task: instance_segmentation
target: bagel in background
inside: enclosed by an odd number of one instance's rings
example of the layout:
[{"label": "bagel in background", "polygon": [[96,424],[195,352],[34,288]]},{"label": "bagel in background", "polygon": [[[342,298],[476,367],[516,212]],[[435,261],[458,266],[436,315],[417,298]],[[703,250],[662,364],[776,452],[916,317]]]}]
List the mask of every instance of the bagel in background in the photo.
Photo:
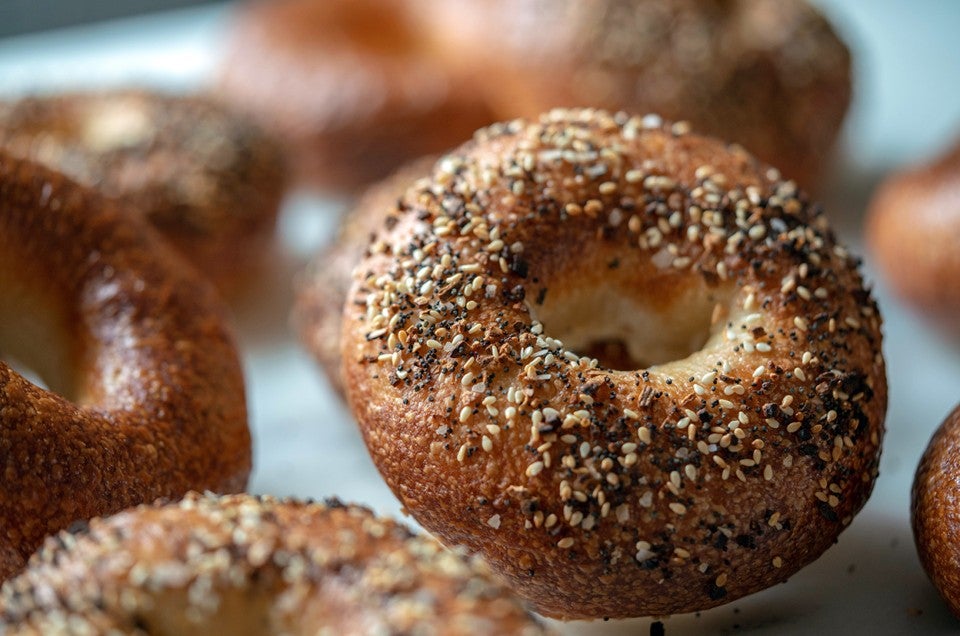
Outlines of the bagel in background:
[{"label": "bagel in background", "polygon": [[327,190],[351,193],[387,175],[409,160],[449,149],[495,118],[464,77],[452,74],[424,36],[418,17],[407,0],[256,0],[239,3],[228,27],[215,90],[228,103],[253,117],[285,143],[294,173],[302,182]]},{"label": "bagel in background", "polygon": [[219,94],[285,140],[298,172],[320,188],[351,192],[386,175],[415,157],[444,152],[465,140],[480,126],[518,117],[534,117],[553,107],[597,107],[634,113],[657,112],[672,120],[689,120],[697,130],[739,143],[807,188],[818,186],[852,97],[850,53],[824,16],[804,0],[459,0],[436,2],[429,0],[256,0],[241,3],[228,30],[217,79]]},{"label": "bagel in background", "polygon": [[0,149],[14,157],[39,162],[119,201],[123,210],[145,217],[174,247],[217,285],[228,297],[238,294],[271,256],[276,220],[288,181],[279,144],[253,123],[204,95],[172,95],[144,89],[120,88],[109,90],[38,95],[0,102]]},{"label": "bagel in background", "polygon": [[905,167],[886,177],[874,194],[868,208],[865,233],[868,246],[883,279],[897,296],[920,314],[954,337],[960,336],[956,315],[960,308],[960,140],[955,140],[943,154],[923,164]]}]

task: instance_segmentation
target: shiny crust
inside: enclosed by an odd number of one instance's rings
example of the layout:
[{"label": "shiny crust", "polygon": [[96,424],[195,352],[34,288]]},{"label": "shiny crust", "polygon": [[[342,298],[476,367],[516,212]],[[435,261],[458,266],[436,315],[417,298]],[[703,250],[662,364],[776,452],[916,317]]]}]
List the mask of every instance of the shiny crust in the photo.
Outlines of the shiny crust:
[{"label": "shiny crust", "polygon": [[6,583],[0,592],[0,630],[10,634],[103,633],[109,630],[142,633],[195,634],[318,634],[546,634],[503,585],[497,584],[481,562],[444,549],[432,539],[415,535],[398,523],[377,517],[367,509],[330,500],[321,504],[243,495],[220,497],[190,493],[180,503],[136,508],[48,539],[22,575]]},{"label": "shiny crust", "polygon": [[257,0],[239,5],[229,30],[218,80],[220,94],[238,108],[248,112],[287,143],[299,176],[320,187],[351,191],[386,176],[408,160],[449,149],[467,139],[475,129],[495,120],[465,78],[454,75],[433,50],[407,0]]},{"label": "shiny crust", "polygon": [[960,618],[960,406],[950,413],[932,437],[921,459],[914,479],[911,502],[911,518],[915,542],[922,565],[930,578],[953,613]]},{"label": "shiny crust", "polygon": [[868,244],[884,279],[896,294],[928,318],[935,320],[948,331],[960,335],[956,316],[960,309],[960,247],[956,238],[960,235],[960,140],[946,153],[925,165],[913,166],[892,174],[880,186],[869,206],[866,233]]},{"label": "shiny crust", "polygon": [[458,0],[440,3],[424,0],[420,15],[433,22],[430,32],[438,41],[439,55],[473,76],[473,84],[487,96],[499,118],[533,117],[550,108],[580,106],[658,113],[672,120],[689,120],[696,130],[740,143],[758,157],[778,167],[784,175],[810,188],[818,183],[852,97],[850,53],[824,17],[803,0],[602,0],[593,3],[576,0]]},{"label": "shiny crust", "polygon": [[431,173],[436,157],[424,157],[404,166],[387,178],[370,187],[351,210],[342,217],[336,237],[332,243],[319,252],[299,276],[296,284],[297,297],[292,316],[294,326],[304,344],[324,370],[333,389],[342,397],[344,390],[341,369],[340,339],[343,309],[352,280],[351,275],[354,267],[360,260],[367,245],[375,241],[377,234],[404,191],[420,178],[424,178]]},{"label": "shiny crust", "polygon": [[[410,188],[391,214],[395,216],[357,268],[344,316],[343,361],[348,397],[375,463],[407,510],[442,541],[479,551],[540,613],[566,619],[670,614],[705,609],[783,581],[827,549],[866,501],[877,473],[887,394],[879,315],[850,255],[836,242],[819,207],[742,149],[692,134],[657,117],[556,110],[534,123],[517,121],[490,127],[437,163],[432,182]],[[581,327],[598,333],[646,321],[652,327],[631,333],[660,364],[617,372],[564,346],[558,327],[580,308],[587,317]],[[656,352],[678,335],[699,337],[699,344]]]},{"label": "shiny crust", "polygon": [[4,361],[0,361],[0,508],[0,579],[19,569],[45,536],[78,521],[164,496],[178,496],[190,489],[234,491],[244,488],[252,460],[241,368],[225,315],[212,288],[178,260],[140,218],[122,213],[117,205],[41,166],[0,156],[0,354],[31,366],[55,392],[33,385]]},{"label": "shiny crust", "polygon": [[278,145],[251,123],[205,96],[177,96],[138,90],[107,91],[36,96],[0,103],[0,147],[13,156],[39,162],[121,201],[124,209],[141,214],[183,254],[225,292],[238,291],[270,252],[276,216],[287,183]]}]

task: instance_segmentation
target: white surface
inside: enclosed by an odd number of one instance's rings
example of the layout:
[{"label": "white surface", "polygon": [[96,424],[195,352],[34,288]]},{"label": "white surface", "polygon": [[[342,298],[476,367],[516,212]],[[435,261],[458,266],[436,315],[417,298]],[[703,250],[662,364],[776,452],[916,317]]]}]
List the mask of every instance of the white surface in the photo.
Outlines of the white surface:
[{"label": "white surface", "polygon": [[[949,615],[918,565],[909,525],[909,491],[916,463],[933,429],[960,398],[960,350],[931,333],[919,319],[897,304],[879,284],[877,292],[886,323],[886,351],[891,391],[881,474],[870,502],[832,549],[785,584],[701,614],[665,618],[666,634],[936,634],[956,632],[960,624]],[[376,474],[350,417],[288,328],[287,315],[292,302],[291,281],[311,251],[328,239],[342,203],[321,197],[292,197],[282,223],[280,255],[252,299],[235,310],[246,366],[256,462],[250,489],[256,492],[316,497],[332,495],[367,504],[384,513],[398,514],[399,505]],[[842,234],[859,250],[859,220],[873,184],[887,167],[932,154],[960,128],[960,46],[954,36],[960,26],[960,2],[880,0],[871,2],[820,0],[853,48],[857,67],[856,99],[845,133],[846,157],[839,167],[826,203]],[[132,83],[181,88],[202,85],[215,64],[216,43],[228,13],[226,6],[217,6],[0,41],[0,96],[72,86]],[[650,619],[566,625],[567,633],[647,634]]]}]

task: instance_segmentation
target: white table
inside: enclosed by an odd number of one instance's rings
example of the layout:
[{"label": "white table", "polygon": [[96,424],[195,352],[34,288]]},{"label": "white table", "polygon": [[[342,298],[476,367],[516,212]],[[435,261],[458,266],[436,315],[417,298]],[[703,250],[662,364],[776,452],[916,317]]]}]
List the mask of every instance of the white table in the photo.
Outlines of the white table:
[{"label": "white table", "polygon": [[[667,634],[948,634],[960,628],[939,600],[916,560],[909,523],[909,491],[917,461],[933,429],[960,398],[960,346],[942,340],[877,284],[876,290],[886,323],[885,349],[891,390],[881,474],[870,502],[832,549],[785,584],[710,611],[665,619]],[[235,310],[246,368],[255,448],[255,468],[250,487],[254,492],[316,497],[332,495],[369,505],[382,513],[399,514],[399,505],[377,475],[350,417],[289,329],[287,313],[292,301],[291,280],[317,246],[328,240],[343,203],[325,196],[292,195],[281,222],[279,257],[252,299]],[[862,253],[859,230],[864,207],[876,180],[890,167],[932,154],[960,130],[960,44],[954,35],[960,28],[960,3],[934,0],[875,0],[868,2],[820,0],[854,50],[858,75],[855,101],[845,131],[843,156],[826,203],[843,237]],[[213,6],[0,40],[0,97],[55,88],[134,83],[182,89],[202,85],[215,66],[217,45],[230,6]],[[650,619],[560,626],[565,633],[647,634]],[[874,278],[867,258],[867,278]]]}]

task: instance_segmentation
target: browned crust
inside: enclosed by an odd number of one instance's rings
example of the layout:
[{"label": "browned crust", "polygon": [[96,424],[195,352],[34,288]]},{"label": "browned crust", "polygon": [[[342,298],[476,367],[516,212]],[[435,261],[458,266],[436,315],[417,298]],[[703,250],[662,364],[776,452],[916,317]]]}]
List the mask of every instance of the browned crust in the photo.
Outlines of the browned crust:
[{"label": "browned crust", "polygon": [[180,503],[139,507],[105,519],[95,519],[72,535],[65,532],[49,539],[20,576],[7,582],[0,593],[0,632],[18,634],[69,632],[119,630],[143,633],[317,634],[319,629],[339,634],[542,634],[546,632],[503,585],[497,583],[482,562],[451,551],[389,519],[376,517],[369,509],[330,500],[319,504],[244,495],[219,497],[190,493]]},{"label": "browned crust", "polygon": [[278,209],[287,183],[278,145],[258,127],[209,98],[199,95],[171,95],[130,88],[93,92],[41,95],[0,103],[0,146],[12,156],[39,162],[122,202],[123,209],[142,215],[224,292],[236,293],[269,255]]},{"label": "browned crust", "polygon": [[908,167],[889,176],[880,185],[869,206],[866,231],[868,244],[884,279],[898,296],[954,334],[960,334],[956,317],[960,309],[960,247],[956,238],[960,235],[960,140],[942,155],[926,164]]},{"label": "browned crust", "polygon": [[353,208],[342,217],[335,240],[316,255],[297,279],[297,299],[292,314],[292,322],[302,341],[326,373],[330,384],[339,395],[345,394],[341,372],[340,338],[343,308],[351,282],[352,270],[362,257],[366,246],[376,240],[377,233],[405,190],[417,180],[429,175],[436,158],[431,156],[415,160],[367,190]]},{"label": "browned crust", "polygon": [[[444,541],[479,551],[542,613],[566,619],[660,615],[705,609],[783,581],[827,549],[866,501],[877,473],[887,393],[878,311],[857,270],[857,261],[838,245],[821,211],[774,171],[742,151],[653,118],[561,109],[530,123],[520,121],[493,126],[438,163],[431,183],[414,186],[391,212],[400,220],[384,230],[357,269],[344,315],[343,360],[348,397],[375,463],[395,493],[417,521]],[[677,308],[704,293],[718,302],[707,348],[684,360],[636,371],[612,371],[569,351],[534,316],[545,298],[606,285],[646,302],[669,323],[684,317]]]},{"label": "browned crust", "polygon": [[428,47],[422,26],[405,0],[262,0],[240,4],[229,30],[218,80],[219,93],[238,108],[249,113],[285,142],[298,175],[315,186],[350,192],[387,175],[408,160],[444,151],[468,138],[475,129],[495,119],[466,80],[454,74]]},{"label": "browned crust", "polygon": [[951,412],[933,435],[920,461],[913,483],[911,503],[911,519],[916,546],[923,567],[954,615],[960,618],[960,406]]},{"label": "browned crust", "polygon": [[[250,469],[251,455],[242,372],[225,314],[212,288],[183,265],[138,217],[123,214],[116,204],[42,166],[0,156],[0,321],[0,351],[38,359],[66,397],[33,385],[0,361],[0,515],[0,578],[17,571],[45,536],[82,519],[164,496],[178,496],[189,489],[242,490]],[[33,339],[26,328],[35,323],[49,325],[48,331]],[[10,322],[26,329],[10,333]],[[52,355],[61,359],[44,363]]]},{"label": "browned crust", "polygon": [[430,34],[439,40],[439,54],[473,76],[473,84],[489,98],[499,118],[534,117],[552,107],[597,107],[639,113],[654,112],[673,120],[689,120],[695,129],[740,144],[806,188],[818,184],[851,98],[851,55],[825,18],[804,0],[604,0],[595,3],[572,0],[473,0],[439,3],[426,1],[420,15],[434,22]]}]

